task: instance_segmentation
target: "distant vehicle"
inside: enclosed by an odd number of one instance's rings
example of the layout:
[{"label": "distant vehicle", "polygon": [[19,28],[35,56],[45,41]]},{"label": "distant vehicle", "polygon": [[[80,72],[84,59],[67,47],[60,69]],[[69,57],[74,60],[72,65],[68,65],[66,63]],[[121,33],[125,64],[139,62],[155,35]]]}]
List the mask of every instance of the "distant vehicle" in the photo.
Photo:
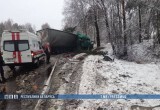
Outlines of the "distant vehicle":
[{"label": "distant vehicle", "polygon": [[38,66],[40,61],[45,60],[45,54],[42,48],[41,41],[39,37],[34,34],[31,33],[25,30],[19,30],[17,31],[5,31],[2,33],[1,44],[1,49],[2,55],[6,66],[7,65],[20,66],[26,64],[36,64]]},{"label": "distant vehicle", "polygon": [[70,33],[65,32],[63,31],[52,29],[46,28],[48,29],[45,29],[37,31],[37,35],[41,37],[42,41],[42,44],[45,44],[47,41],[50,45],[51,51],[53,53],[60,53],[72,51],[76,49],[77,49],[77,35]]},{"label": "distant vehicle", "polygon": [[52,54],[53,53],[59,53],[68,52],[76,50],[80,49],[79,48],[83,50],[91,50],[93,48],[93,44],[90,40],[88,36],[84,35],[79,33],[80,34],[74,34],[58,30],[52,29],[46,28],[48,29],[45,29],[37,31],[37,35],[41,37],[43,45],[44,44],[47,42],[49,42]]}]

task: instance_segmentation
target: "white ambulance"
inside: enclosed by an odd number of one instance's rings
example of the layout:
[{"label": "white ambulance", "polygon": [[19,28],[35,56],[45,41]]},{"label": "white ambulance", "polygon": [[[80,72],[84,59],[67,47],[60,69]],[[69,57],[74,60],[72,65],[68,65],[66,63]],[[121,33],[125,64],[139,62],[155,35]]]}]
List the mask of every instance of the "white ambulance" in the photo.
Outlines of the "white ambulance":
[{"label": "white ambulance", "polygon": [[5,65],[21,66],[25,64],[30,64],[28,63],[36,64],[38,65],[41,60],[45,60],[45,54],[42,48],[41,41],[39,37],[34,34],[31,33],[25,30],[19,30],[17,31],[5,31],[2,33],[1,44],[1,50],[4,62],[5,62]]}]

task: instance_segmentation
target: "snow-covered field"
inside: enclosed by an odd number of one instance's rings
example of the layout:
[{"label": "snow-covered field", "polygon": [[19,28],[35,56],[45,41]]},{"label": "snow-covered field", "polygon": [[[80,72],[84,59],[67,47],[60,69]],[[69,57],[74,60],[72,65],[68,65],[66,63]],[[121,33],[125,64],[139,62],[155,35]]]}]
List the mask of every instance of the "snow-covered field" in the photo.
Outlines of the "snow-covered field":
[{"label": "snow-covered field", "polygon": [[[129,62],[115,59],[115,61],[114,62],[110,62],[104,61],[102,56],[93,56],[91,55],[86,58],[83,65],[83,74],[81,78],[81,81],[79,89],[79,94],[159,94],[160,92],[160,82],[159,84],[160,78],[160,64],[151,63],[149,64],[138,64],[133,62]],[[119,107],[118,110],[123,107],[123,110],[130,110],[130,107],[134,105],[147,106],[145,107],[155,106],[160,104],[160,100],[138,100],[140,99],[132,100],[125,100],[121,99],[115,100],[109,100],[103,99],[105,100],[84,100],[83,103],[76,109],[81,109],[92,110],[96,109],[99,107],[109,107],[107,106],[114,107]],[[156,108],[155,108],[152,110],[160,110]]]}]

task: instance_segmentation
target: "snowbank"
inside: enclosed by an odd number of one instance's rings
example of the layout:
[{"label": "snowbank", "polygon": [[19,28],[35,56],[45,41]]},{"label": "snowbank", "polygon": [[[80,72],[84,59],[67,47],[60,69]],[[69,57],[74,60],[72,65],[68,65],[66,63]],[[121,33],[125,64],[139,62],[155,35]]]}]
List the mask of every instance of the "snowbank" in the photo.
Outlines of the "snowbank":
[{"label": "snowbank", "polygon": [[[160,82],[159,84],[160,77],[160,73],[159,75],[160,69],[160,64],[154,64],[156,63],[150,64],[139,64],[132,62],[128,62],[116,59],[114,62],[109,62],[103,61],[103,57],[101,56],[88,56],[84,62],[83,67],[83,74],[81,78],[81,81],[79,89],[79,94],[159,94],[160,92]],[[91,110],[95,110],[99,107],[119,107],[119,109],[124,106],[124,110],[129,110],[132,105],[138,105],[150,107],[151,106],[159,105],[160,101],[160,100],[124,100],[120,99],[122,100],[83,100],[83,102],[77,109]]]},{"label": "snowbank", "polygon": [[128,50],[128,59],[131,60],[139,62],[155,62],[160,61],[154,54],[155,54],[153,46],[153,40],[144,40],[143,42],[139,44],[135,44],[129,47]]},{"label": "snowbank", "polygon": [[76,55],[71,59],[76,60],[84,59],[84,57],[88,54],[84,53],[81,53]]}]

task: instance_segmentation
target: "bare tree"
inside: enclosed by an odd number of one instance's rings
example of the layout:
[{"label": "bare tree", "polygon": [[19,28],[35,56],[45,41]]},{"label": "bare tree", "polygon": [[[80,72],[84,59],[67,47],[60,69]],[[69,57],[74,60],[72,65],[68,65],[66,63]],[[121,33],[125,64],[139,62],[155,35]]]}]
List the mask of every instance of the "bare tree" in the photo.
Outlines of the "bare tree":
[{"label": "bare tree", "polygon": [[102,36],[106,36],[106,41],[111,43],[114,50],[114,46],[115,48],[116,55],[120,56],[123,55],[127,55],[127,52],[128,46],[132,45],[136,43],[140,43],[144,41],[143,40],[151,38],[155,37],[154,38],[155,42],[160,43],[160,10],[160,1],[158,0],[105,0],[66,0],[67,2],[64,13],[65,17],[65,25],[71,27],[75,27],[76,25],[76,30],[94,37],[95,38],[97,42],[97,46],[100,46],[100,42],[104,42],[104,38],[102,41]]},{"label": "bare tree", "polygon": [[43,29],[50,28],[50,25],[47,23],[43,23],[45,24],[42,24],[41,28]]},{"label": "bare tree", "polygon": [[0,24],[0,38],[2,35],[3,31],[5,28],[4,24],[3,23],[2,21]]},{"label": "bare tree", "polygon": [[123,49],[124,47],[124,56],[128,55],[127,54],[127,42],[126,29],[126,18],[125,5],[125,0],[121,0],[122,4],[122,8],[123,22],[123,31],[124,45]]},{"label": "bare tree", "polygon": [[14,23],[12,26],[12,29],[17,30],[19,29],[19,27],[18,23]]},{"label": "bare tree", "polygon": [[11,30],[12,29],[13,21],[12,19],[8,19],[8,20],[4,22],[5,29],[7,30]]},{"label": "bare tree", "polygon": [[34,30],[32,25],[30,23],[26,23],[24,27],[25,27],[25,30],[26,28],[29,32],[34,33],[35,33],[35,30]]},{"label": "bare tree", "polygon": [[34,25],[33,27],[31,23],[26,23],[25,25],[16,23],[14,23],[12,19],[8,19],[8,20],[3,23],[2,21],[0,24],[0,36],[4,30],[14,30],[23,29],[27,29],[29,32],[34,33],[36,32],[35,27]]}]

